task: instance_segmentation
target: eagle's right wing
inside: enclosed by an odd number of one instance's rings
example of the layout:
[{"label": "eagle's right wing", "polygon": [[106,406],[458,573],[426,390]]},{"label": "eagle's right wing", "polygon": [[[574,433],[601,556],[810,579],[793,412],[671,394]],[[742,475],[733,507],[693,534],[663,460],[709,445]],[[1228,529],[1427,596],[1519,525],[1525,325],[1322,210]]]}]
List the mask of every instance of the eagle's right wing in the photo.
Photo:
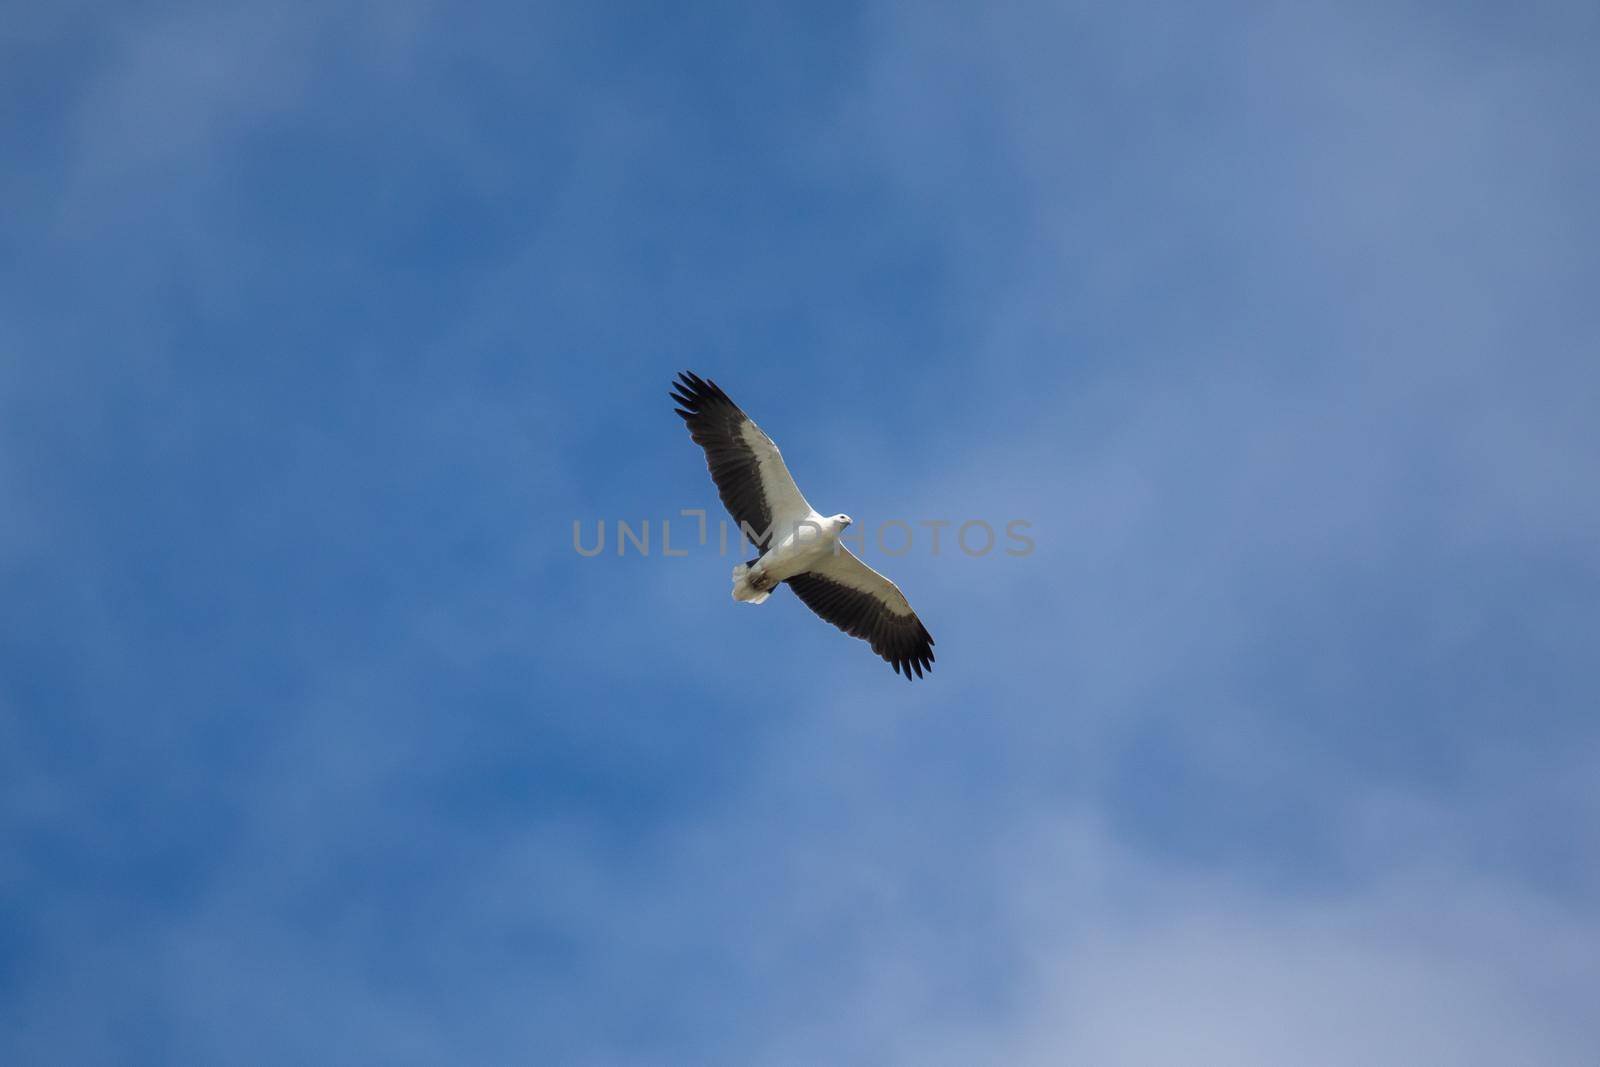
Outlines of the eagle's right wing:
[{"label": "eagle's right wing", "polygon": [[695,442],[704,449],[708,466],[723,503],[734,520],[749,529],[759,551],[764,552],[770,547],[775,530],[782,536],[814,513],[789,473],[777,446],[714,382],[683,371],[670,393]]}]

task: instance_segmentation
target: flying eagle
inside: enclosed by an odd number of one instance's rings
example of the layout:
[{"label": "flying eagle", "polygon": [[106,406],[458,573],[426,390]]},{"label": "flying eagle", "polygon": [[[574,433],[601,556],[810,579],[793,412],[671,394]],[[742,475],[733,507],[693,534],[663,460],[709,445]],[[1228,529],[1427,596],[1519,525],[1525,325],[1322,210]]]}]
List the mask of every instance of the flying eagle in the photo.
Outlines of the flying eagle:
[{"label": "flying eagle", "polygon": [[848,515],[821,516],[806,500],[787,469],[777,446],[714,382],[683,371],[669,393],[695,442],[704,449],[709,470],[725,507],[759,551],[757,557],[733,568],[733,599],[754,604],[762,604],[782,581],[817,615],[850,635],[869,641],[874,651],[908,679],[932,669],[934,640],[897,586],[861,561],[839,541],[839,534],[853,522]]}]

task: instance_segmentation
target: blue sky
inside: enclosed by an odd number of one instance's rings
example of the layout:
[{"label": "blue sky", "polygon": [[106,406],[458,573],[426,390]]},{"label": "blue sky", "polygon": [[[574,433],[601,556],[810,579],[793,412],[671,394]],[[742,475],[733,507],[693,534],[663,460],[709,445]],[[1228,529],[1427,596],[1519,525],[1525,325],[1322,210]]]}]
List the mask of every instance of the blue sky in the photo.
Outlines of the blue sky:
[{"label": "blue sky", "polygon": [[[0,25],[0,612],[0,1060],[9,1063],[1587,1063],[1600,1036],[1591,1006],[1600,978],[1600,494],[1600,207],[1593,5],[805,5],[450,5],[402,2],[11,5]],[[756,610],[728,600],[728,558],[576,556],[571,522],[660,520],[717,501],[664,391],[680,367],[717,378],[779,442],[812,502],[873,527],[886,518],[1033,522],[1032,555],[872,557],[904,587],[940,643],[934,676],[912,686],[783,594]]]}]

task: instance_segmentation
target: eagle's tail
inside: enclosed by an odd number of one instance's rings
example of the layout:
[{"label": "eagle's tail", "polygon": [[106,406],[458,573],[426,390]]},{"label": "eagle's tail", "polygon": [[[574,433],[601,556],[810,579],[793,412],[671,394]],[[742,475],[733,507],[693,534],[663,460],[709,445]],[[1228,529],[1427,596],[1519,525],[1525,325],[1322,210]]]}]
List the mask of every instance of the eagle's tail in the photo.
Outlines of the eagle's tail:
[{"label": "eagle's tail", "polygon": [[751,569],[748,564],[740,563],[733,568],[732,577],[733,582],[732,597],[737,601],[760,604],[767,600],[773,586],[768,583],[764,589],[759,583],[765,578],[764,574],[753,581],[749,576]]}]

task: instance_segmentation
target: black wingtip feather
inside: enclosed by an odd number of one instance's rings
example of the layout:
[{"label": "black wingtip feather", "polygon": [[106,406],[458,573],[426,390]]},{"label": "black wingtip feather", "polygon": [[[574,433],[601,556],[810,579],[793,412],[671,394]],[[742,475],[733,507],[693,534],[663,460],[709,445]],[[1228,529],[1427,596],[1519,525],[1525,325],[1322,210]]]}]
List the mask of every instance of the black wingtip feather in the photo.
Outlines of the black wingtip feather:
[{"label": "black wingtip feather", "polygon": [[708,404],[725,404],[737,408],[729,397],[713,380],[702,378],[691,371],[685,370],[679,372],[678,378],[672,382],[673,392],[669,394],[676,403],[698,414]]}]

